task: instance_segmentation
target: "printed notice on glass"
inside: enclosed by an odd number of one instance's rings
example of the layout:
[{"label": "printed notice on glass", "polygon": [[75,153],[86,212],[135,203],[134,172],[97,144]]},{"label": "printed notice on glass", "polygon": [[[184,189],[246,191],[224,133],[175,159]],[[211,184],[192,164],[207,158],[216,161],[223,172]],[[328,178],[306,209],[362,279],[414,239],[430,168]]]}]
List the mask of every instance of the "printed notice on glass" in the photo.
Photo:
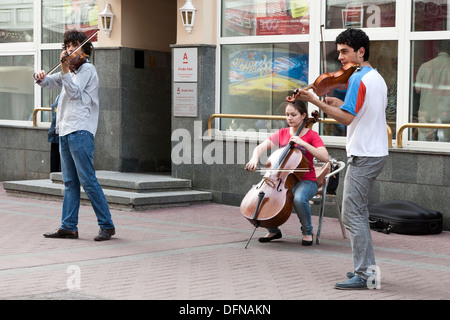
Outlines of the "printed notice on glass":
[{"label": "printed notice on glass", "polygon": [[173,57],[174,61],[174,82],[197,82],[197,65],[198,55],[197,48],[175,48]]},{"label": "printed notice on glass", "polygon": [[174,111],[174,116],[183,117],[197,117],[197,112],[198,108],[197,101],[197,83],[174,83],[173,97]]}]

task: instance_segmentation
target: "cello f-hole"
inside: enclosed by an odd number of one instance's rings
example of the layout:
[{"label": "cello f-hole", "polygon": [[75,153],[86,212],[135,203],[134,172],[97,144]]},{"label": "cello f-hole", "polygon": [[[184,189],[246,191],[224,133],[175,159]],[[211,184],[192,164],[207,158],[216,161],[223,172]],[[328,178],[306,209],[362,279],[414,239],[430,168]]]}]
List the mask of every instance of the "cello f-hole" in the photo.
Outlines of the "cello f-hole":
[{"label": "cello f-hole", "polygon": [[280,188],[282,181],[282,179],[280,178],[278,178],[279,184],[278,182],[277,189],[276,187],[277,192],[282,192],[283,191],[282,188]]},{"label": "cello f-hole", "polygon": [[267,177],[263,177],[263,182],[266,182],[270,187],[274,188],[275,186],[275,182],[269,178]]},{"label": "cello f-hole", "polygon": [[263,180],[262,180],[259,185],[255,187],[256,190],[260,190],[258,189],[262,188],[263,185],[265,181]]}]

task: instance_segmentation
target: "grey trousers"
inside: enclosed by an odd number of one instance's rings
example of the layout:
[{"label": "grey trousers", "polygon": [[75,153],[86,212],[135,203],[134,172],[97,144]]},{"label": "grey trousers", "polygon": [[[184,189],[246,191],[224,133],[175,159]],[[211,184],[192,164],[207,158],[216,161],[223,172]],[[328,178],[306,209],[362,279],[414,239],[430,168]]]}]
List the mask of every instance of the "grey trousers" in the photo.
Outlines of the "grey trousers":
[{"label": "grey trousers", "polygon": [[359,275],[366,279],[373,273],[367,270],[370,266],[372,268],[376,266],[370,231],[368,205],[370,192],[376,178],[382,170],[387,157],[361,157],[353,156],[348,158],[346,175],[344,182],[342,211],[344,215],[343,220],[345,226],[349,233],[350,237],[355,274]]}]

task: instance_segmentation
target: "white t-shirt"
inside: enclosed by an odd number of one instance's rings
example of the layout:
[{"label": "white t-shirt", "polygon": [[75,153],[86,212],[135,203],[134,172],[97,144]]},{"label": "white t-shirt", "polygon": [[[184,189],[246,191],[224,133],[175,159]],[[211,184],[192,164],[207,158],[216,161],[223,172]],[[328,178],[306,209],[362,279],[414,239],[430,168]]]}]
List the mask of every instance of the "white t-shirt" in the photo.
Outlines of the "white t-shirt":
[{"label": "white t-shirt", "polygon": [[346,148],[348,156],[357,156],[378,157],[388,155],[388,138],[385,112],[387,105],[387,87],[385,82],[377,70],[370,67],[362,67],[360,71],[355,72],[350,78],[345,100],[340,108],[351,113],[356,116],[347,128],[347,144]]}]

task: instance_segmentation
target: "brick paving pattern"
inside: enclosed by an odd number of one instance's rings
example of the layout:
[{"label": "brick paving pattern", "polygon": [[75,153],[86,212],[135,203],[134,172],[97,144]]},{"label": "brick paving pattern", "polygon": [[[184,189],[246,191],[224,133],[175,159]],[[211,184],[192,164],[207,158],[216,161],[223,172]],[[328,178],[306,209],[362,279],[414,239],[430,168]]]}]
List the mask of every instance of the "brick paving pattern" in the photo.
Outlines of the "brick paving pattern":
[{"label": "brick paving pattern", "polygon": [[[349,239],[343,239],[337,219],[325,217],[322,229],[321,244],[308,247],[302,246],[298,220],[295,216],[282,226],[283,238],[263,245],[256,240],[265,234],[265,229],[258,229],[248,248],[243,248],[254,227],[240,214],[239,208],[214,203],[182,207],[154,209],[141,212],[111,210],[117,233],[111,241],[95,242],[93,238],[99,230],[91,206],[82,206],[80,210],[79,239],[45,239],[42,234],[57,228],[60,222],[61,202],[47,201],[7,196],[0,184],[0,299],[90,300],[94,299],[123,300],[140,299],[163,300],[308,300],[320,299],[339,300],[377,299],[413,300],[450,299],[450,232],[444,232],[438,235],[412,236],[372,232],[377,262],[381,272],[381,290],[340,291],[333,288],[334,283],[345,280],[345,272],[353,270]],[[313,216],[313,226],[317,228],[317,217]]]}]

